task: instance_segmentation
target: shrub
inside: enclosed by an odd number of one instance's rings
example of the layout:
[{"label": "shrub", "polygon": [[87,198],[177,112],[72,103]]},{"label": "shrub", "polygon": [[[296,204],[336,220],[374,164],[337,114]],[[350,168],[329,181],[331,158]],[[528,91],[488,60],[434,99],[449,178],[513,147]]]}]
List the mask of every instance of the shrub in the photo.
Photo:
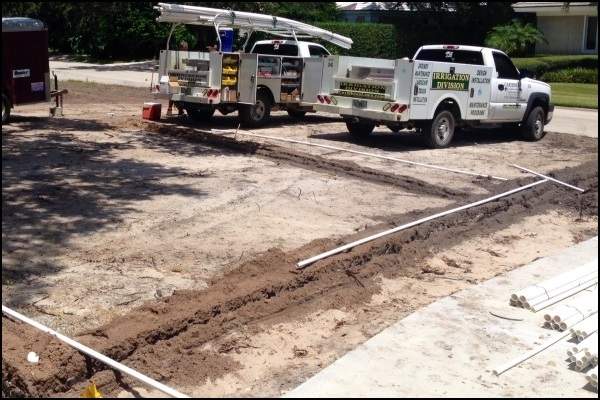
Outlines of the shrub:
[{"label": "shrub", "polygon": [[548,82],[571,83],[590,83],[597,84],[598,73],[597,69],[593,69],[577,67],[578,68],[570,68],[547,72],[541,76],[541,79]]},{"label": "shrub", "polygon": [[526,55],[527,50],[536,43],[542,41],[547,42],[541,32],[530,23],[524,24],[517,20],[513,20],[510,24],[495,27],[488,34],[485,41],[486,46],[502,50],[510,56]]},{"label": "shrub", "polygon": [[529,70],[539,77],[550,71],[556,71],[561,69],[576,68],[597,69],[598,60],[597,55],[557,55],[553,56],[543,56],[528,58],[516,58],[512,60],[519,69],[525,69]]},{"label": "shrub", "polygon": [[353,42],[352,48],[347,50],[327,43],[323,43],[328,49],[333,54],[368,57],[394,59],[398,56],[396,50],[396,30],[394,26],[390,24],[357,23],[339,22],[323,22],[315,24],[324,29],[352,38]]}]

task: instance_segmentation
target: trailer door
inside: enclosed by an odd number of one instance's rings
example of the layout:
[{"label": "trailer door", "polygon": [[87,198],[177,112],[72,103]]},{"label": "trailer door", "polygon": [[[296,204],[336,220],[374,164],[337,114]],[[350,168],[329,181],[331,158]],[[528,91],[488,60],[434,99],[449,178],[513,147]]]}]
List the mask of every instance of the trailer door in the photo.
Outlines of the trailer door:
[{"label": "trailer door", "polygon": [[317,96],[321,91],[323,65],[325,58],[321,57],[308,57],[304,59],[304,65],[302,73],[301,92],[301,102],[313,104],[317,102]]},{"label": "trailer door", "polygon": [[258,57],[257,54],[240,54],[240,65],[238,89],[239,91],[239,103],[250,104],[256,104],[257,73]]}]

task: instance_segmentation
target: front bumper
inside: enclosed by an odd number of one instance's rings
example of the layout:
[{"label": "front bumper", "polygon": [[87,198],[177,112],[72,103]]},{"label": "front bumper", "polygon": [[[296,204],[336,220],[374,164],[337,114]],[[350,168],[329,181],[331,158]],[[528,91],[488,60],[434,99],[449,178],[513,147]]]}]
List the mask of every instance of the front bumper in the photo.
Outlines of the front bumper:
[{"label": "front bumper", "polygon": [[548,111],[546,117],[546,124],[550,123],[551,119],[552,121],[554,110],[554,104],[549,104]]}]

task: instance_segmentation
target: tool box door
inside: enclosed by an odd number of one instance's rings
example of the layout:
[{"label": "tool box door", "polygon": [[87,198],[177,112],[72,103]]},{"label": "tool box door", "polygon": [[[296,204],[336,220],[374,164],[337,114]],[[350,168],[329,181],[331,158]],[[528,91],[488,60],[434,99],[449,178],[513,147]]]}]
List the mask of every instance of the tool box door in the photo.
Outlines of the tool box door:
[{"label": "tool box door", "polygon": [[321,90],[324,57],[308,57],[304,59],[304,67],[302,73],[301,92],[301,102],[312,104],[317,103],[317,95],[320,94]]},{"label": "tool box door", "polygon": [[467,109],[467,113],[464,119],[471,120],[484,120],[489,118],[489,114],[491,95],[491,79],[493,71],[491,67],[478,66],[474,74],[471,76]]},{"label": "tool box door", "polygon": [[257,75],[258,55],[256,54],[240,54],[240,64],[238,88],[239,92],[239,103],[250,104],[256,104]]}]

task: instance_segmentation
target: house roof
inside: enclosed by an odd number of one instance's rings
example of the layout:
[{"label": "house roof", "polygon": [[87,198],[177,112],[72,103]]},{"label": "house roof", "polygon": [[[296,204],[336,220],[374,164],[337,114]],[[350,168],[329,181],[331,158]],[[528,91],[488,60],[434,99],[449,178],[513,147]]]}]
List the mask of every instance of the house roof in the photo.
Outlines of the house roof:
[{"label": "house roof", "polygon": [[539,15],[557,16],[564,15],[597,15],[597,5],[593,2],[518,2],[511,5],[515,12],[532,13]]}]

